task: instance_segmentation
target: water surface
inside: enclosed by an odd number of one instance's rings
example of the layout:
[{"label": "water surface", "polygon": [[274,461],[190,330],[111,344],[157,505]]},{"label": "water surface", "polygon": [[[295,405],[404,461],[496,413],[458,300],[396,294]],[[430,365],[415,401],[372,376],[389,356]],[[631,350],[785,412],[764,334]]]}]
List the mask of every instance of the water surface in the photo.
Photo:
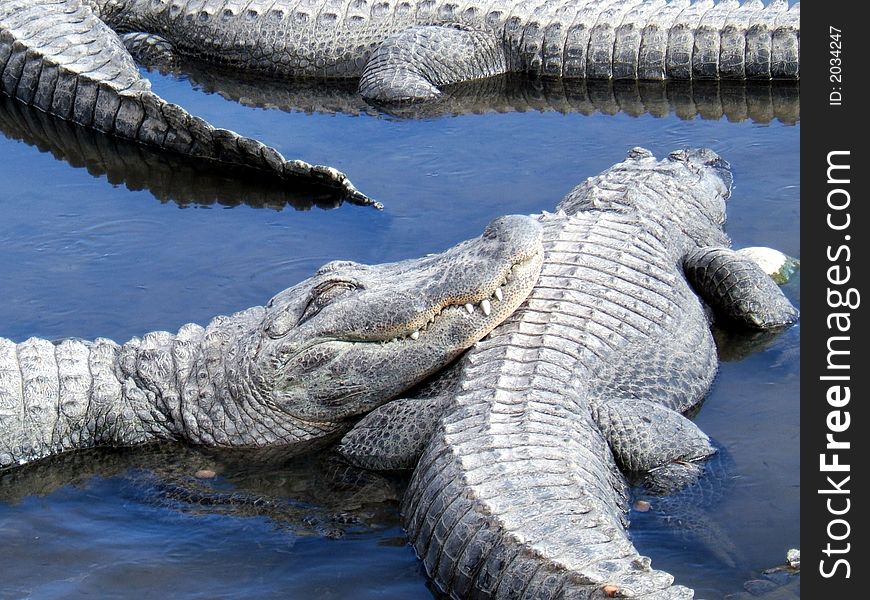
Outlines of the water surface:
[{"label": "water surface", "polygon": [[[333,258],[375,263],[434,253],[479,233],[497,215],[548,210],[577,183],[619,161],[632,146],[645,146],[660,156],[683,146],[710,146],[733,164],[735,183],[727,228],[736,246],[767,245],[799,257],[799,127],[794,105],[782,106],[791,93],[765,93],[766,103],[726,90],[711,106],[677,88],[647,106],[636,90],[587,89],[582,110],[566,95],[539,89],[526,100],[476,106],[474,112],[406,119],[363,108],[347,115],[316,111],[331,105],[321,99],[288,113],[287,98],[270,102],[235,90],[212,93],[221,83],[149,74],[158,93],[218,125],[264,140],[289,157],[330,164],[344,170],[361,190],[385,203],[385,212],[347,205],[329,211],[317,207],[332,202],[301,194],[297,208],[281,204],[271,189],[248,188],[154,157],[129,158],[126,150],[105,146],[102,160],[95,159],[85,138],[52,146],[43,124],[40,137],[7,124],[0,139],[0,334],[19,342],[31,336],[127,339],[153,329],[170,330],[261,303]],[[411,548],[404,543],[397,513],[403,480],[358,481],[327,462],[306,458],[263,464],[175,450],[190,460],[140,452],[91,453],[0,477],[0,598],[140,597],[145,598],[427,598],[433,595]],[[733,351],[696,421],[727,452],[732,464],[728,486],[704,514],[721,532],[714,542],[683,536],[650,513],[632,516],[638,549],[707,599],[737,591],[762,569],[783,562],[786,550],[799,544],[799,326],[751,352]],[[208,489],[268,498],[268,510],[242,512],[175,493],[159,478],[190,483],[190,473],[205,466],[220,472]],[[784,288],[799,306],[799,276]],[[350,110],[340,91],[332,91],[332,105]]]}]

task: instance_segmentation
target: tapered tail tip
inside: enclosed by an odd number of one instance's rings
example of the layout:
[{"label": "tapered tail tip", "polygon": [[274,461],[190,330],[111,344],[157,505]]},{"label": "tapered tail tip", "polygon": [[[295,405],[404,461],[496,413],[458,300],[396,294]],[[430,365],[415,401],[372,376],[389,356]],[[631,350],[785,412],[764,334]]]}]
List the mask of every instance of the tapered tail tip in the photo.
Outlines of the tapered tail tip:
[{"label": "tapered tail tip", "polygon": [[360,192],[348,182],[346,189],[346,198],[351,203],[363,206],[371,206],[378,210],[383,210],[384,207],[382,203],[371,198]]}]

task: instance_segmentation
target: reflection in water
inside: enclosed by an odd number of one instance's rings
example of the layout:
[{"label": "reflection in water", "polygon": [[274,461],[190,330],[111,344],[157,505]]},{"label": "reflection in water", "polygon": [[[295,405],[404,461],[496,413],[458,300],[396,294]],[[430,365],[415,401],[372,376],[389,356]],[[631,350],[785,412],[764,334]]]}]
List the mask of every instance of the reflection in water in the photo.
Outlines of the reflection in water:
[{"label": "reflection in water", "polygon": [[75,168],[84,168],[95,177],[104,177],[114,185],[123,185],[132,190],[148,189],[160,202],[174,202],[180,206],[220,204],[226,206],[245,204],[253,207],[280,210],[286,206],[305,211],[313,206],[328,209],[342,205],[341,193],[332,188],[300,182],[291,188],[286,180],[270,177],[265,171],[254,177],[250,172],[231,165],[214,165],[195,162],[181,155],[155,151],[142,145],[101,133],[52,116],[14,100],[0,93],[0,131],[8,138],[21,141],[68,163]]},{"label": "reflection in water", "polygon": [[714,442],[718,452],[705,462],[697,480],[680,491],[665,490],[661,493],[648,487],[640,486],[633,488],[635,499],[630,517],[631,523],[629,531],[635,542],[641,541],[649,546],[656,546],[674,543],[689,545],[699,553],[706,553],[721,566],[738,571],[746,568],[739,549],[726,529],[711,516],[726,496],[733,488],[736,469],[729,451]]},{"label": "reflection in water", "polygon": [[731,328],[714,325],[712,329],[719,355],[721,361],[733,362],[741,360],[756,352],[760,352],[772,347],[778,338],[790,329],[789,327],[766,330],[752,330]]},{"label": "reflection in water", "polygon": [[406,481],[352,469],[323,452],[279,460],[249,453],[215,452],[168,444],[133,449],[95,450],[66,454],[0,474],[0,597],[5,598],[238,598],[355,598],[373,600],[384,597],[420,598],[428,596],[419,563],[401,534],[397,498]]},{"label": "reflection in water", "polygon": [[311,444],[306,444],[306,453],[294,456],[271,452],[210,449],[165,443],[138,448],[116,449],[93,449],[63,454],[0,474],[0,502],[15,503],[27,497],[48,495],[65,486],[86,486],[93,477],[123,477],[126,495],[135,502],[196,515],[218,514],[233,517],[267,517],[279,528],[297,535],[316,535],[335,538],[350,532],[398,526],[398,506],[406,478],[385,476],[349,466],[325,448],[312,452]]},{"label": "reflection in water", "polygon": [[[417,119],[485,112],[546,111],[616,114],[666,116],[672,112],[682,119],[702,118],[767,123],[775,119],[788,124],[798,123],[800,115],[799,85],[786,82],[678,82],[594,81],[557,79],[533,80],[515,74],[449,86],[438,102],[380,108],[394,117]],[[246,205],[280,210],[287,205],[299,210],[340,207],[342,200],[335,190],[300,182],[295,189],[288,189],[286,181],[263,176],[255,177],[229,165],[202,166],[183,156],[159,152],[58,119],[0,94],[0,131],[8,138],[22,141],[92,174],[132,190],[148,189],[160,202],[174,202],[180,206],[220,204],[226,206]],[[263,79],[242,79],[185,64],[185,74],[203,89],[248,106],[276,108],[287,111],[377,115],[379,111],[365,102],[357,93],[355,82],[298,79],[289,83]]]},{"label": "reflection in water", "polygon": [[661,118],[672,113],[681,118],[726,119],[733,122],[750,121],[768,123],[776,119],[785,124],[796,124],[800,118],[799,84],[795,82],[682,81],[619,81],[568,79],[534,79],[523,75],[511,74],[447,86],[438,101],[400,106],[372,106],[362,99],[353,80],[294,79],[289,81],[260,78],[245,78],[187,63],[178,72],[205,92],[218,94],[226,99],[248,106],[271,108],[287,111],[376,115],[382,113],[401,118],[426,118],[495,112],[552,111],[590,115],[597,113],[614,114],[621,112],[636,117],[647,113]]}]

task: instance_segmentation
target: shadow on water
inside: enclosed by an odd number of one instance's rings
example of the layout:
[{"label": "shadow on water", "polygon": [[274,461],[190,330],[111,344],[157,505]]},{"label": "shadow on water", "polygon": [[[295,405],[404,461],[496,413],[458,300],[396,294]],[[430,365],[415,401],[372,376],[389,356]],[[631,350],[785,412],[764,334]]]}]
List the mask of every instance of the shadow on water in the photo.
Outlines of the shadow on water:
[{"label": "shadow on water", "polygon": [[93,478],[118,478],[123,481],[124,494],[130,501],[196,515],[219,514],[232,517],[266,517],[279,527],[296,535],[317,535],[336,539],[350,533],[398,526],[397,507],[408,478],[375,473],[349,466],[328,449],[335,439],[324,439],[316,445],[309,443],[298,449],[235,450],[199,448],[169,443],[155,444],[139,448],[111,449],[93,449],[60,455],[0,474],[0,502],[15,504],[30,496],[44,496],[56,493],[65,486],[87,487]]},{"label": "shadow on water", "polygon": [[534,78],[521,74],[509,74],[446,86],[436,101],[403,105],[371,105],[358,94],[356,80],[287,79],[277,80],[261,77],[240,77],[238,73],[226,73],[186,61],[173,72],[187,79],[199,89],[245,106],[311,113],[341,113],[351,115],[384,115],[405,119],[434,118],[475,114],[536,111],[547,112],[614,115],[621,112],[631,116],[651,115],[659,118],[673,114],[682,119],[702,118],[715,120],[723,117],[732,122],[750,121],[763,124],[777,120],[785,124],[796,124],[800,118],[799,83],[784,81],[618,81],[549,78]]},{"label": "shadow on water", "polygon": [[[419,597],[426,594],[425,579],[400,529],[398,505],[407,480],[401,476],[382,475],[350,467],[326,450],[314,451],[309,443],[305,455],[200,449],[176,444],[158,444],[132,449],[95,449],[58,456],[0,474],[0,502],[33,515],[20,524],[0,519],[0,562],[20,564],[21,568],[5,572],[0,587],[0,597],[69,597],[79,595],[138,597],[234,597],[243,589],[246,597],[351,597],[379,597],[377,587],[368,580],[358,586],[353,578],[374,573],[395,593]],[[64,519],[63,514],[76,514],[76,519]],[[148,550],[156,543],[161,552]]]},{"label": "shadow on water", "polygon": [[241,168],[226,164],[206,165],[169,152],[161,152],[54,117],[10,98],[0,92],[0,131],[9,139],[21,141],[77,168],[84,168],[94,177],[105,177],[108,182],[135,191],[146,189],[160,202],[173,202],[182,207],[192,205],[206,206],[214,204],[225,206],[247,205],[256,208],[308,210],[314,206],[325,209],[337,208],[343,203],[340,194],[331,188],[298,182],[291,188],[287,182],[264,173],[256,177]]}]

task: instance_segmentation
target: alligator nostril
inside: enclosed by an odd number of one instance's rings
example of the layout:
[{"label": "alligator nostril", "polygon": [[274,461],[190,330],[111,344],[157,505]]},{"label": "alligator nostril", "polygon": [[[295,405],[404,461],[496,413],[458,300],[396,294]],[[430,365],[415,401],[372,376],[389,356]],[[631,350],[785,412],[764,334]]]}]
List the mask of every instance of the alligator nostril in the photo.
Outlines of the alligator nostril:
[{"label": "alligator nostril", "polygon": [[530,240],[540,236],[539,225],[527,216],[521,215],[508,215],[493,220],[486,228],[482,237],[488,240],[504,240],[523,245]]},{"label": "alligator nostril", "polygon": [[724,166],[717,165],[713,166],[717,175],[722,182],[726,189],[726,191],[723,195],[725,199],[729,198],[731,194],[733,183],[733,175],[727,162],[723,161]]},{"label": "alligator nostril", "polygon": [[492,240],[498,239],[499,235],[505,231],[504,217],[500,217],[490,222],[488,226],[485,229],[482,235],[483,239]]}]

